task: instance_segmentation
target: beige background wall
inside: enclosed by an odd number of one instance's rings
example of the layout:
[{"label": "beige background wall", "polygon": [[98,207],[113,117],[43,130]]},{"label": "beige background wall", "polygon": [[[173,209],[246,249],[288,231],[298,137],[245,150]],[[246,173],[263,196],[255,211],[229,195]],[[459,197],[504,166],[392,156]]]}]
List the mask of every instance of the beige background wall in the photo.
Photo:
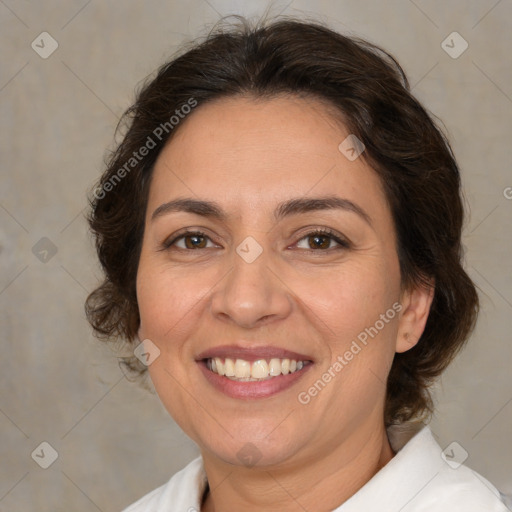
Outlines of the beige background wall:
[{"label": "beige background wall", "polygon": [[[112,353],[94,340],[84,318],[83,301],[100,276],[83,217],[86,193],[100,174],[105,147],[110,146],[117,119],[133,98],[134,87],[183,42],[200,33],[201,27],[228,13],[258,14],[267,6],[267,1],[205,0],[188,1],[43,1],[1,0],[0,5],[0,141],[2,184],[0,195],[0,291],[2,356],[0,360],[0,510],[12,512],[45,511],[117,511],[163,482],[197,454],[196,448],[174,424],[156,398],[125,380]],[[438,413],[431,426],[443,448],[455,439],[470,454],[467,463],[502,489],[512,494],[512,340],[510,334],[512,310],[512,185],[510,136],[512,129],[512,4],[511,0],[429,1],[288,0],[275,2],[272,12],[303,16],[309,14],[328,21],[334,29],[368,38],[395,54],[408,73],[416,95],[443,120],[460,163],[471,213],[465,232],[468,270],[480,288],[483,308],[477,330],[467,348],[437,386]],[[470,44],[458,59],[446,54],[440,43],[455,30]],[[44,60],[30,46],[44,30],[58,42],[58,49]],[[45,440],[57,451],[58,459],[44,470],[33,459],[50,461],[51,449],[37,447]],[[51,50],[48,38],[39,52]]]}]

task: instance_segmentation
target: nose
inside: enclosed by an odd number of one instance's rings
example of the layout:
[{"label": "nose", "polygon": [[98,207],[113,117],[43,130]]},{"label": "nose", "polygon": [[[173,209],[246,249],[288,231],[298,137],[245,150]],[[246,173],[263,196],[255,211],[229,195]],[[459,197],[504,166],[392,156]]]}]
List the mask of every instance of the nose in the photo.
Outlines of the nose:
[{"label": "nose", "polygon": [[292,309],[291,296],[287,287],[279,277],[279,273],[270,266],[271,261],[266,250],[256,260],[249,263],[235,252],[233,266],[212,294],[211,303],[212,315],[224,321],[228,321],[244,328],[253,328],[270,322],[284,319],[289,315]]}]

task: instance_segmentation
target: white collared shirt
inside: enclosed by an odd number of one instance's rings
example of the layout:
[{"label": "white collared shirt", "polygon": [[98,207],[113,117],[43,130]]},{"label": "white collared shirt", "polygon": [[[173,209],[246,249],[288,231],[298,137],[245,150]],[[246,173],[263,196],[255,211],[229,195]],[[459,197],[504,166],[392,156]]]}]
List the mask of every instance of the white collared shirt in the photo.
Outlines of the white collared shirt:
[{"label": "white collared shirt", "polygon": [[[417,426],[406,425],[390,427],[387,432],[391,446],[396,455],[360,489],[350,498],[332,512],[508,512],[500,497],[500,493],[490,482],[474,471],[463,465],[454,462],[457,454],[451,449],[445,450],[445,458],[442,457],[442,450],[434,438],[429,427],[421,425],[419,432]],[[167,483],[151,492],[127,508],[122,512],[199,512],[202,498],[207,484],[207,480],[201,457],[198,457],[171,478]]]}]

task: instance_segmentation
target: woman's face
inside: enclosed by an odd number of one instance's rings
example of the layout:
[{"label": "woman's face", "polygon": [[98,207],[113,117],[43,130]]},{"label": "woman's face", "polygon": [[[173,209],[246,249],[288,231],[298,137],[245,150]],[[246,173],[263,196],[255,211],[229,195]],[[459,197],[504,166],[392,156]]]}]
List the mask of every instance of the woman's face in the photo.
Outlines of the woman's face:
[{"label": "woman's face", "polygon": [[[139,337],[160,353],[148,369],[162,402],[179,425],[208,455],[236,465],[256,463],[263,466],[299,462],[328,453],[345,440],[382,423],[386,380],[395,351],[407,350],[401,335],[405,296],[401,292],[395,233],[390,211],[376,173],[349,149],[343,152],[338,147],[349,135],[318,100],[283,97],[267,100],[237,97],[199,106],[183,123],[157,160],[150,189],[144,237],[137,279],[137,294],[141,320]],[[240,380],[250,375],[256,380]]]}]

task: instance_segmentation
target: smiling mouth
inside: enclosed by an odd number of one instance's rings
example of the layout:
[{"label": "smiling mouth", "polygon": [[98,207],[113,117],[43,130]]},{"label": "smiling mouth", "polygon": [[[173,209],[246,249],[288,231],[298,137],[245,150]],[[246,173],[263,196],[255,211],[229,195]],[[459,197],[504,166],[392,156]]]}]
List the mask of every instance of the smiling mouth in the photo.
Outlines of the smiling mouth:
[{"label": "smiling mouth", "polygon": [[270,380],[281,376],[300,372],[306,366],[312,363],[312,361],[306,360],[299,360],[284,358],[258,359],[252,362],[243,359],[225,358],[216,357],[204,359],[206,366],[211,372],[234,381],[243,382],[257,382]]}]

